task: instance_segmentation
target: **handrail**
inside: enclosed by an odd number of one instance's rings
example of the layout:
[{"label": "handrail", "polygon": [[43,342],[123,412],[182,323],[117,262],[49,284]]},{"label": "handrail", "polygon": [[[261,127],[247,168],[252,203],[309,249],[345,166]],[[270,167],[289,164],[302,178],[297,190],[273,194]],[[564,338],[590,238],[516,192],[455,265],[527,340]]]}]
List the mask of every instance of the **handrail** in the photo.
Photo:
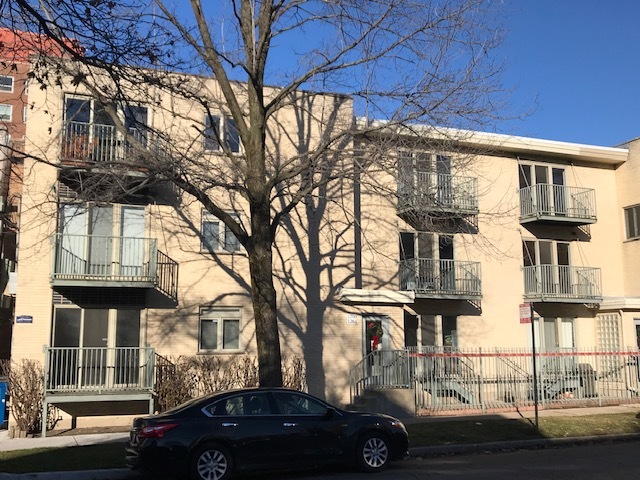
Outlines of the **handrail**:
[{"label": "handrail", "polygon": [[581,299],[602,300],[601,279],[601,268],[563,265],[534,265],[524,267],[525,287],[525,297],[534,297],[565,299]]},{"label": "handrail", "polygon": [[149,347],[45,347],[45,391],[49,393],[62,392],[103,391],[152,390],[154,379],[154,349]]},{"label": "handrail", "polygon": [[563,185],[543,184],[530,185],[520,189],[520,216],[522,220],[533,217],[548,216],[573,219],[581,219],[591,222],[596,220],[596,205],[595,190],[591,188],[573,187]]},{"label": "handrail", "polygon": [[120,282],[136,282],[153,284],[161,291],[172,298],[177,298],[177,278],[178,266],[176,262],[157,248],[157,238],[147,238],[89,235],[75,235],[63,233],[53,234],[54,250],[52,277],[53,281],[66,280],[74,280],[87,281],[98,280]]},{"label": "handrail", "polygon": [[463,261],[443,259],[414,258],[399,262],[399,273],[400,289],[405,290],[410,290],[418,292],[427,292],[437,294],[481,296],[480,262],[470,261]]},{"label": "handrail", "polygon": [[413,208],[430,210],[437,209],[458,211],[462,213],[478,213],[478,195],[477,178],[457,175],[445,174],[433,172],[418,172],[408,178],[398,178],[398,209]]},{"label": "handrail", "polygon": [[60,156],[63,161],[107,163],[112,162],[125,162],[147,151],[151,151],[155,154],[162,154],[163,150],[159,144],[158,138],[149,130],[144,128],[129,128],[125,135],[113,125],[67,121],[61,133],[61,145]]}]

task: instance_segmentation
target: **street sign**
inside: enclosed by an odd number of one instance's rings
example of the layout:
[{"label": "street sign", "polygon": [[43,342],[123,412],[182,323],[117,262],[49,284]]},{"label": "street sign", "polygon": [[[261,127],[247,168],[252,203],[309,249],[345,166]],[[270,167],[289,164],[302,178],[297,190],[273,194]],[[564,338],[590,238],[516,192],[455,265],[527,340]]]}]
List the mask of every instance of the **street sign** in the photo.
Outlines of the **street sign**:
[{"label": "street sign", "polygon": [[531,323],[531,304],[529,303],[524,303],[519,305],[520,317],[520,323],[522,324],[526,324]]}]

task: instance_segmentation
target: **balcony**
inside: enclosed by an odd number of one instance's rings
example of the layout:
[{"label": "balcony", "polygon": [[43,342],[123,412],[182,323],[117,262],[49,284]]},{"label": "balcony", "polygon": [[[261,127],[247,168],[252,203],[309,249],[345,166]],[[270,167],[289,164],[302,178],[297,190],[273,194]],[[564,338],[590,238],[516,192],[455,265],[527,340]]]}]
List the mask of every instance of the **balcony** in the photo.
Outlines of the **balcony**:
[{"label": "balcony", "polygon": [[408,182],[404,183],[400,181],[398,189],[399,195],[397,209],[399,214],[414,212],[418,213],[422,212],[452,214],[461,216],[474,215],[478,214],[477,178],[427,172],[417,172],[414,186]]},{"label": "balcony", "polygon": [[416,298],[439,299],[476,300],[481,299],[480,262],[428,259],[410,259],[400,262],[399,277],[401,290],[415,291]]},{"label": "balcony", "polygon": [[[45,374],[44,411],[49,404],[55,406],[75,417],[79,416],[141,414],[153,412],[153,395],[155,358],[153,349],[148,347],[120,347],[116,348],[96,347],[46,347],[45,352]],[[43,430],[43,436],[47,433]]]},{"label": "balcony", "polygon": [[587,188],[571,187],[560,185],[538,184],[520,189],[520,223],[538,222],[545,223],[560,223],[578,225],[584,225],[596,223],[596,213],[595,190]]},{"label": "balcony", "polygon": [[85,235],[74,235],[59,233],[54,236],[54,253],[51,280],[54,289],[79,305],[88,304],[104,304],[125,302],[142,307],[173,307],[177,302],[177,279],[178,267],[177,263],[157,248],[157,239],[151,238],[118,237]]},{"label": "balcony", "polygon": [[62,163],[69,166],[86,167],[100,165],[112,167],[119,165],[131,165],[133,171],[141,172],[145,170],[145,151],[158,155],[163,151],[156,137],[149,131],[136,128],[129,129],[126,136],[117,130],[115,126],[68,121],[65,125],[61,135],[61,143],[60,158]]},{"label": "balcony", "polygon": [[524,267],[525,291],[524,298],[529,301],[538,302],[581,303],[591,304],[602,302],[601,277],[601,272],[599,268],[556,265],[536,265]]}]

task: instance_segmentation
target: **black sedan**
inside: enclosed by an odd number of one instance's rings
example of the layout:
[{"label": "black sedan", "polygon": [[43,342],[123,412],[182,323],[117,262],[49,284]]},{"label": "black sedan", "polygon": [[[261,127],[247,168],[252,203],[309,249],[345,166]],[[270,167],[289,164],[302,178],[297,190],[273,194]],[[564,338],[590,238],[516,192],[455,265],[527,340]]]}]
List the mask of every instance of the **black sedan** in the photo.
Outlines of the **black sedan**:
[{"label": "black sedan", "polygon": [[343,411],[303,392],[280,388],[252,388],[215,393],[194,399],[161,414],[135,419],[126,450],[126,462],[128,466],[150,476],[172,475],[183,476],[187,472],[192,480],[221,480],[229,478],[234,472],[307,468],[335,462],[352,463],[365,471],[374,472],[385,468],[390,461],[405,456],[408,446],[407,432],[401,421],[387,415]]}]

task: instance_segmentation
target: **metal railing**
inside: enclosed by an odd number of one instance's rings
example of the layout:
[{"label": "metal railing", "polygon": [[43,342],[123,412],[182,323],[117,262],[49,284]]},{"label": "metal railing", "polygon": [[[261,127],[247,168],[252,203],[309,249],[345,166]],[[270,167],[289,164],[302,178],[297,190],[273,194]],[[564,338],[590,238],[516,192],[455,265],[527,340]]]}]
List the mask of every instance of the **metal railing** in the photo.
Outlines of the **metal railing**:
[{"label": "metal railing", "polygon": [[117,347],[113,348],[99,347],[46,347],[45,352],[45,389],[47,393],[68,392],[76,392],[144,390],[152,390],[154,379],[154,352],[152,348],[146,347]]},{"label": "metal railing", "polygon": [[401,261],[399,265],[399,278],[401,290],[406,290],[424,293],[447,295],[472,296],[477,297],[481,295],[480,262],[450,260],[424,259],[419,258]]},{"label": "metal railing", "polygon": [[112,125],[94,124],[70,121],[65,123],[61,136],[61,160],[72,162],[95,162],[100,163],[125,162],[139,156],[141,152],[150,151],[157,154],[162,152],[158,139],[149,131],[141,128],[130,128],[125,136]]},{"label": "metal railing", "polygon": [[398,205],[399,210],[413,209],[418,210],[432,210],[455,211],[460,213],[471,214],[478,212],[478,201],[477,178],[462,176],[429,172],[417,172],[415,176],[405,180],[399,178],[398,192],[399,196]]},{"label": "metal railing", "polygon": [[177,295],[177,263],[165,254],[157,250],[157,238],[145,238],[87,235],[75,235],[59,233],[53,236],[54,252],[52,278],[54,282],[58,280],[73,280],[84,281],[99,280],[116,282],[151,283],[173,298]]},{"label": "metal railing", "polygon": [[524,297],[528,299],[551,300],[602,301],[601,278],[601,268],[558,265],[535,265],[524,267],[525,293]]},{"label": "metal railing", "polygon": [[520,220],[543,217],[556,217],[560,219],[579,219],[589,223],[596,222],[596,209],[595,190],[589,188],[571,187],[562,185],[542,184],[537,184],[519,189],[520,195]]},{"label": "metal railing", "polygon": [[352,403],[355,398],[361,395],[365,389],[384,388],[409,388],[411,383],[411,366],[409,362],[409,357],[406,351],[398,350],[376,350],[371,352],[350,371],[350,394]]},{"label": "metal railing", "polygon": [[[460,349],[449,347],[432,347],[422,346],[390,351],[374,351],[351,370],[351,403],[367,389],[398,388],[414,388],[417,412],[460,411],[482,411],[534,406],[532,354],[530,349]],[[544,407],[599,405],[618,402],[640,402],[640,353],[636,347],[613,351],[586,348],[582,349],[561,349],[554,351],[536,353],[539,405]]]}]

